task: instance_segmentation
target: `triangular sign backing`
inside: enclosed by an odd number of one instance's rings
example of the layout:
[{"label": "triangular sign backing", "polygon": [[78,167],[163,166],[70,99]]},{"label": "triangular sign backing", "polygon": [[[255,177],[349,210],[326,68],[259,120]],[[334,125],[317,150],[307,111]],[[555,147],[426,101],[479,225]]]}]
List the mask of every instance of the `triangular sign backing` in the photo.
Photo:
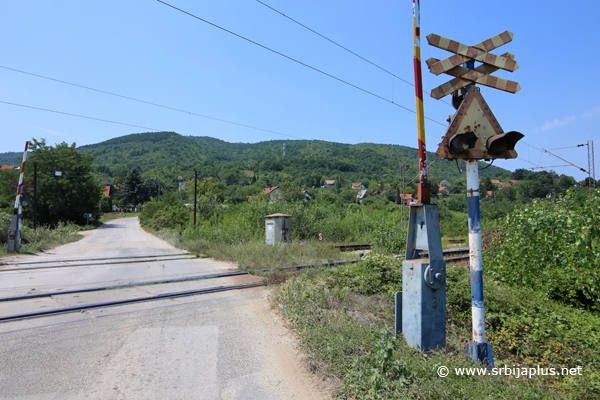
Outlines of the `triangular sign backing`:
[{"label": "triangular sign backing", "polygon": [[[452,120],[442,140],[436,153],[436,158],[451,159],[478,159],[505,158],[503,157],[494,157],[489,155],[487,150],[486,143],[489,138],[503,133],[502,129],[477,87],[472,87],[462,102]],[[449,151],[449,142],[455,134],[473,132],[478,138],[473,147],[461,154],[451,154]],[[514,158],[507,154],[507,158]]]}]

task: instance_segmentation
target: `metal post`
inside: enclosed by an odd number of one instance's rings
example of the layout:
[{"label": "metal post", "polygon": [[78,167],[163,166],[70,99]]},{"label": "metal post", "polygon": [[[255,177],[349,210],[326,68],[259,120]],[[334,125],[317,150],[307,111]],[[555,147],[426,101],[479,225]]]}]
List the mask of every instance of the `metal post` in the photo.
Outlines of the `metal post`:
[{"label": "metal post", "polygon": [[37,227],[37,162],[34,162],[34,180],[33,184],[34,188],[33,207],[33,225],[35,231]]},{"label": "metal post", "polygon": [[430,187],[428,182],[428,178],[426,154],[426,146],[424,124],[423,97],[421,69],[420,40],[420,0],[413,0],[413,21],[414,43],[414,66],[415,82],[416,108],[418,124],[418,147],[419,157],[420,179],[418,190],[418,202],[421,204],[430,204]]},{"label": "metal post", "polygon": [[20,249],[21,239],[21,194],[24,175],[24,172],[29,142],[27,141],[26,143],[22,161],[20,170],[20,174],[14,206],[13,214],[11,218],[11,224],[8,232],[7,245],[7,252],[11,253]]},{"label": "metal post", "polygon": [[494,364],[491,345],[486,343],[485,330],[482,258],[480,213],[479,202],[480,198],[479,191],[479,179],[478,164],[477,160],[466,160],[468,213],[470,266],[472,306],[472,320],[473,342],[472,344],[467,345],[467,353],[473,361],[478,361],[486,363],[493,367]]},{"label": "metal post", "polygon": [[589,179],[588,177],[589,192],[590,200],[592,196],[592,190],[596,188],[595,173],[595,166],[594,155],[593,140],[588,140],[587,144],[588,150],[588,171]]},{"label": "metal post", "polygon": [[406,222],[405,213],[405,203],[404,205],[405,198],[404,200],[405,194],[405,166],[406,168],[405,164],[401,165],[401,188],[402,186],[401,193],[401,201],[400,201],[402,212],[402,227],[403,231],[406,227],[406,225],[405,220]]},{"label": "metal post", "polygon": [[394,330],[396,335],[400,332],[402,331],[402,292],[400,291],[395,293],[395,328]]},{"label": "metal post", "polygon": [[196,227],[196,219],[197,201],[197,171],[195,171],[194,180],[194,227]]}]

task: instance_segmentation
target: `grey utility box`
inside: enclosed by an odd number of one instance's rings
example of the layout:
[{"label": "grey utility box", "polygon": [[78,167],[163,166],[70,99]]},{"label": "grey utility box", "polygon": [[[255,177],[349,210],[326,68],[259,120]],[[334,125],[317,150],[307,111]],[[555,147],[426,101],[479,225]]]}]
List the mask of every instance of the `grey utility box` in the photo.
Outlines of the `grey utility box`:
[{"label": "grey utility box", "polygon": [[265,217],[266,237],[266,243],[270,245],[281,242],[291,242],[291,217],[292,216],[280,213],[276,213]]}]

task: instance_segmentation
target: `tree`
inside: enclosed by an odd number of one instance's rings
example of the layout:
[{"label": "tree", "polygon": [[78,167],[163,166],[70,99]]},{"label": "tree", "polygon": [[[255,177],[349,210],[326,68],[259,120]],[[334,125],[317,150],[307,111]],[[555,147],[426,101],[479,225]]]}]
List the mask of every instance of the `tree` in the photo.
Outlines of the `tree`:
[{"label": "tree", "polygon": [[[99,216],[99,205],[104,185],[96,180],[92,174],[95,168],[92,164],[93,156],[82,154],[75,150],[75,142],[70,146],[64,142],[53,147],[47,145],[45,139],[38,141],[32,138],[31,155],[27,162],[28,166],[32,166],[37,161],[37,192],[38,198],[37,217],[40,224],[55,225],[59,222],[71,221],[82,224],[85,220],[83,213],[92,213],[95,219]],[[33,178],[33,167],[26,169],[27,178]],[[60,172],[59,176],[55,174],[56,170]]]},{"label": "tree", "polygon": [[151,198],[146,184],[142,180],[141,174],[138,168],[134,168],[128,173],[123,182],[123,186],[120,192],[120,196],[123,202],[128,205],[134,206],[140,205],[146,202]]},{"label": "tree", "polygon": [[493,191],[497,189],[491,181],[490,177],[486,177],[481,180],[480,193],[484,193],[488,191]]}]

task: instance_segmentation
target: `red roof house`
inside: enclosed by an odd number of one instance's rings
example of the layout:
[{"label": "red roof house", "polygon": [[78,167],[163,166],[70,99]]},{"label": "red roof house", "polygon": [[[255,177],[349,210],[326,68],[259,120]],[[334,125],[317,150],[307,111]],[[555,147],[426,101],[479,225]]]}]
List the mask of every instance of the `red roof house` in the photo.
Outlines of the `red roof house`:
[{"label": "red roof house", "polygon": [[269,187],[263,190],[264,195],[265,194],[269,194],[271,196],[275,193],[279,193],[279,187],[277,186],[273,187]]}]

